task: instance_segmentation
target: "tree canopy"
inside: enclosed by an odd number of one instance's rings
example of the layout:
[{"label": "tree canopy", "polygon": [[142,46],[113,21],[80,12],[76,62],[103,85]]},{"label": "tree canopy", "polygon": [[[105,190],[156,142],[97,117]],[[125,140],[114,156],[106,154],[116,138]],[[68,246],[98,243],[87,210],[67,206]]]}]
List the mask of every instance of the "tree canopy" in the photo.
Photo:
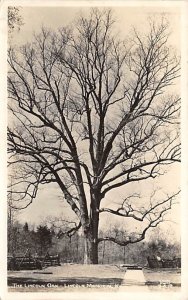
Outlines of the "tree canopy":
[{"label": "tree canopy", "polygon": [[23,20],[20,14],[19,8],[17,7],[12,6],[8,7],[8,23],[9,33],[11,33],[16,27],[18,30],[21,28],[19,27],[23,25]]}]

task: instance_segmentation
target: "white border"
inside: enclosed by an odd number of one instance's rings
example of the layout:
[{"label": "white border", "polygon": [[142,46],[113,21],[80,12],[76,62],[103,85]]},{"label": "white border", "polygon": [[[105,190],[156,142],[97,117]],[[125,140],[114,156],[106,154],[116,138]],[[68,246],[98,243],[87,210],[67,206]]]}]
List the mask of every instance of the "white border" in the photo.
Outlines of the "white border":
[{"label": "white border", "polygon": [[187,232],[188,226],[188,203],[187,199],[188,195],[188,38],[187,40],[188,32],[188,1],[184,1],[182,8],[182,18],[181,23],[182,21],[181,28],[182,26],[181,35],[181,58],[182,56],[181,71],[182,76],[181,83],[182,105],[181,121],[182,119],[182,131],[181,135],[182,143],[182,162],[181,181],[182,193],[181,197],[182,201],[181,210],[181,234],[182,264],[182,293],[185,297],[181,299],[188,299],[188,236]]}]

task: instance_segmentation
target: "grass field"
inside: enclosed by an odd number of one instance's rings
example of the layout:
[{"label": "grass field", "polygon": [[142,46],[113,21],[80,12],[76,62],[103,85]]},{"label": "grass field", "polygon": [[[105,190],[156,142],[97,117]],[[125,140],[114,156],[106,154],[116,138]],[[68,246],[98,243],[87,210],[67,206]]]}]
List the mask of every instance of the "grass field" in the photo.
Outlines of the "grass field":
[{"label": "grass field", "polygon": [[59,267],[49,267],[43,270],[39,271],[14,271],[8,272],[8,279],[9,291],[31,291],[29,292],[36,291],[50,291],[48,292],[57,291],[85,291],[86,289],[93,290],[107,291],[110,290],[116,291],[121,283],[123,279],[125,271],[120,270],[117,266],[103,265],[73,265],[65,264]]},{"label": "grass field", "polygon": [[[123,280],[126,269],[113,265],[87,265],[65,264],[58,267],[49,267],[43,270],[23,271],[8,271],[8,284],[10,292],[60,292],[73,292],[71,291],[79,292],[92,291],[117,292]],[[180,274],[175,270],[155,270],[143,269],[144,273],[149,289],[155,291],[162,287],[165,291],[170,290],[174,291],[179,290],[180,282]],[[173,283],[173,285],[161,286],[161,282]]]},{"label": "grass field", "polygon": [[179,291],[181,286],[181,275],[180,270],[176,269],[157,269],[153,270],[149,269],[144,269],[144,274],[146,281],[147,285],[148,285],[150,290],[153,291],[161,291],[161,289],[167,291]]}]

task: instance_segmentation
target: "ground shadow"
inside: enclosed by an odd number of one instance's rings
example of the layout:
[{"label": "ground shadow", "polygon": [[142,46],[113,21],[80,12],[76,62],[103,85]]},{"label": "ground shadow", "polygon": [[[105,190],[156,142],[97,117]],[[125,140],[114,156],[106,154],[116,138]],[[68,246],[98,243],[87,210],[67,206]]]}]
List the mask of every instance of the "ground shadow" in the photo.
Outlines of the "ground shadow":
[{"label": "ground shadow", "polygon": [[44,279],[33,278],[13,277],[8,277],[8,286],[10,287],[16,284],[22,285],[25,284],[29,285],[30,284],[34,284],[41,285],[49,282],[55,285],[56,283],[58,286],[73,285],[112,285],[112,286],[116,285],[120,285],[122,281],[122,279],[118,278],[110,278],[86,277],[67,278],[63,277],[61,278],[50,280],[50,278],[44,280]]}]

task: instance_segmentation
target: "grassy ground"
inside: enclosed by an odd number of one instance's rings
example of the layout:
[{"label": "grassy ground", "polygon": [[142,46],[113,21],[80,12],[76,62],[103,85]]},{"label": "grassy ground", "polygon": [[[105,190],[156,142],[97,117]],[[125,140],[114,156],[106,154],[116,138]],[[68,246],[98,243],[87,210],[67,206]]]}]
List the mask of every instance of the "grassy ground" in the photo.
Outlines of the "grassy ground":
[{"label": "grassy ground", "polygon": [[72,265],[66,264],[59,267],[48,267],[47,269],[39,271],[14,271],[8,272],[8,279],[9,291],[24,292],[28,291],[33,292],[50,291],[48,292],[57,291],[55,292],[62,291],[68,292],[75,291],[80,291],[80,292],[88,290],[105,291],[117,291],[119,286],[124,278],[125,271],[120,270],[117,266],[103,265]]},{"label": "grassy ground", "polygon": [[[23,271],[8,271],[8,281],[9,291],[14,292],[74,292],[96,291],[105,292],[117,292],[125,274],[125,269],[110,265],[83,265],[65,264],[58,267],[49,267],[43,270]],[[162,269],[158,270],[144,269],[144,273],[148,286],[151,291],[157,291],[162,289],[165,291],[177,291],[180,287],[180,273],[174,269]]]},{"label": "grassy ground", "polygon": [[144,274],[146,281],[146,283],[151,291],[162,291],[160,290],[167,291],[179,291],[181,286],[181,275],[180,270],[176,269],[152,269],[154,270],[148,269],[144,269]]}]

